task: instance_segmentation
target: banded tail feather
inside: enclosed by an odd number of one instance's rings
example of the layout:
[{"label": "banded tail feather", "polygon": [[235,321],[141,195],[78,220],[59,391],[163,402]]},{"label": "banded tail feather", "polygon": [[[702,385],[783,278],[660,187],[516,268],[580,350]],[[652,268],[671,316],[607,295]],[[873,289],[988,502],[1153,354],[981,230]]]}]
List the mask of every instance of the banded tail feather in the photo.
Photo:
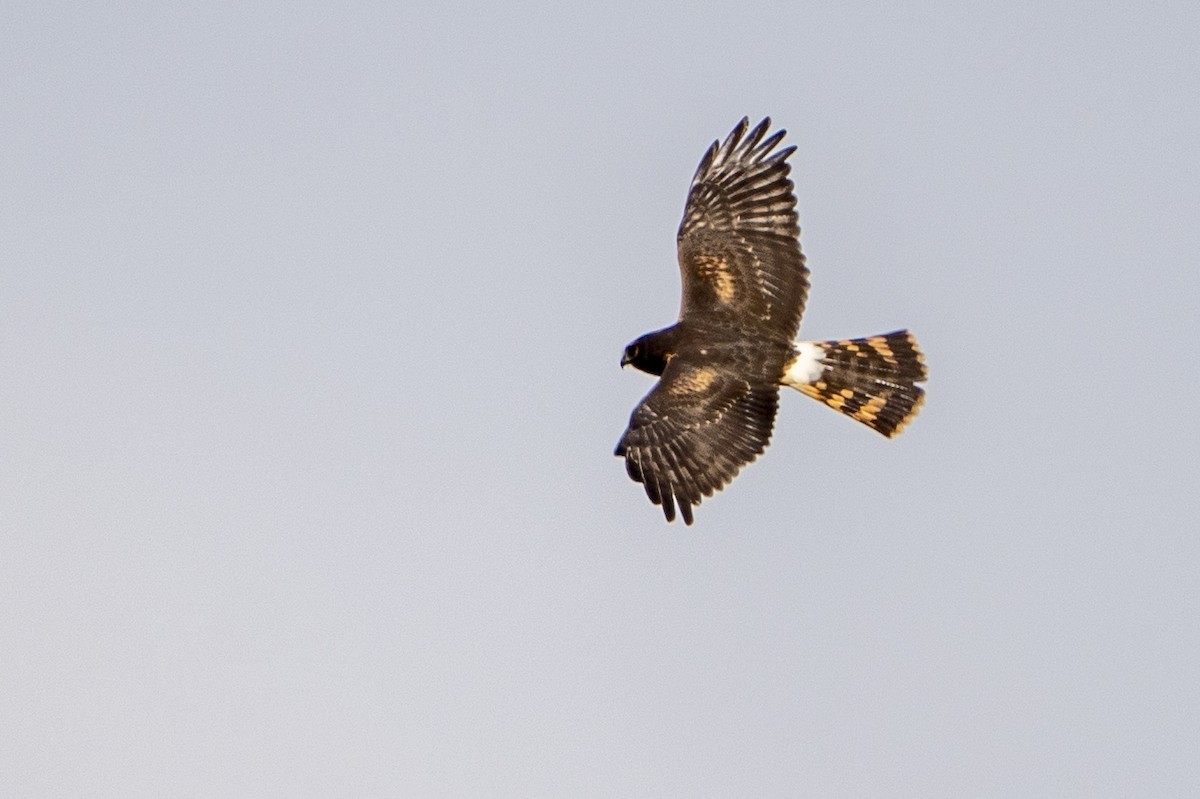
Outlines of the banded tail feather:
[{"label": "banded tail feather", "polygon": [[877,336],[817,342],[798,342],[795,346],[796,357],[790,363],[781,382],[790,386],[890,438],[898,435],[917,414],[924,398],[924,390],[915,384],[926,380],[927,372],[922,354],[913,335],[905,329]]}]

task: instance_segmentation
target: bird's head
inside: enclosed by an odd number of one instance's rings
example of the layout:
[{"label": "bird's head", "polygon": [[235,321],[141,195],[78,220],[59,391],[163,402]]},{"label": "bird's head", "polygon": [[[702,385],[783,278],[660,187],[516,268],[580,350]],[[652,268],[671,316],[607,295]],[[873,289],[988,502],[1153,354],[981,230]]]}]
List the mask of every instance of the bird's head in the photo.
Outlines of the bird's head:
[{"label": "bird's head", "polygon": [[655,332],[643,336],[631,343],[625,348],[621,361],[622,368],[631,365],[640,370],[659,377],[664,370],[668,359],[668,354]]}]

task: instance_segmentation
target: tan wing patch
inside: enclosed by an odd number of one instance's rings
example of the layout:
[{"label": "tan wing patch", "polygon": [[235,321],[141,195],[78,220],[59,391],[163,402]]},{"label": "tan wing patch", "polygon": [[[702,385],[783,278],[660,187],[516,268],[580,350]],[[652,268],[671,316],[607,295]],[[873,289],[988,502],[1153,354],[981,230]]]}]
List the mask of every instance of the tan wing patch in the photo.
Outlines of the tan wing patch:
[{"label": "tan wing patch", "polygon": [[736,286],[734,274],[726,258],[722,256],[706,254],[697,254],[692,261],[696,273],[696,277],[709,285],[720,302],[727,304],[732,302],[736,294]]},{"label": "tan wing patch", "polygon": [[707,392],[719,376],[717,370],[709,367],[703,367],[689,370],[673,380],[670,386],[671,393],[688,394],[693,393],[697,394]]}]

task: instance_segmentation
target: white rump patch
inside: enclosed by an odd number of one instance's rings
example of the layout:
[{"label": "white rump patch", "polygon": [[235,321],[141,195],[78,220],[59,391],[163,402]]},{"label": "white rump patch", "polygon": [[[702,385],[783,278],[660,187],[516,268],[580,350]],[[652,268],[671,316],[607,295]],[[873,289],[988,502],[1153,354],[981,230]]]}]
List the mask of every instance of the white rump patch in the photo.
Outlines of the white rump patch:
[{"label": "white rump patch", "polygon": [[786,385],[796,388],[816,382],[828,367],[822,361],[826,350],[816,342],[802,341],[794,344],[795,357],[786,369],[781,382]]}]

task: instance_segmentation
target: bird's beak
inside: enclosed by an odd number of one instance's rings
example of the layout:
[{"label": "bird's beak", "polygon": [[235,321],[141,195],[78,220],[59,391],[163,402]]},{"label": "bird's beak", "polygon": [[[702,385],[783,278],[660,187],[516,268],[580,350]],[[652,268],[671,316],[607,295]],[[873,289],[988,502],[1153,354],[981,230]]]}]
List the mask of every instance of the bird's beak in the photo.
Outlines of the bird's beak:
[{"label": "bird's beak", "polygon": [[623,353],[620,364],[622,369],[629,365],[632,362],[628,354],[629,353]]}]

